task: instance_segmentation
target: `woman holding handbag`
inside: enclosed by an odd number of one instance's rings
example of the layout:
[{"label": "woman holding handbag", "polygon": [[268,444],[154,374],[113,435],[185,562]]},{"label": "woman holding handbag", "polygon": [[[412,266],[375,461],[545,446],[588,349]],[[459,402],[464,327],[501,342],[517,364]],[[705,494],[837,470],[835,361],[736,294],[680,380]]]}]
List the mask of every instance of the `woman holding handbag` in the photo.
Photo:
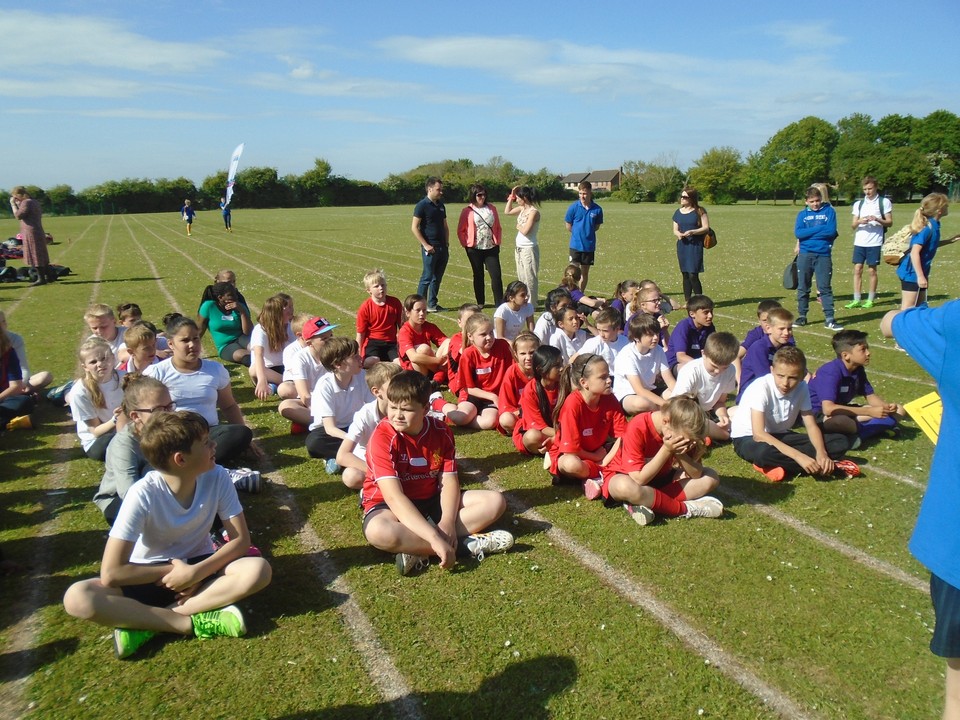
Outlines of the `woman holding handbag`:
[{"label": "woman holding handbag", "polygon": [[483,185],[475,184],[470,187],[468,196],[469,204],[462,210],[458,224],[457,234],[461,244],[465,249],[472,270],[474,291],[477,304],[482,308],[485,303],[485,289],[484,266],[490,275],[494,306],[499,306],[503,299],[503,285],[499,255],[502,236],[502,231],[497,211],[493,205],[487,203],[487,192]]},{"label": "woman holding handbag", "polygon": [[673,215],[673,232],[677,240],[677,256],[683,279],[683,291],[686,302],[693,295],[700,295],[704,292],[698,275],[704,271],[703,257],[704,251],[704,237],[710,230],[709,219],[705,210],[699,206],[697,190],[690,186],[685,186],[680,195],[680,206]]}]

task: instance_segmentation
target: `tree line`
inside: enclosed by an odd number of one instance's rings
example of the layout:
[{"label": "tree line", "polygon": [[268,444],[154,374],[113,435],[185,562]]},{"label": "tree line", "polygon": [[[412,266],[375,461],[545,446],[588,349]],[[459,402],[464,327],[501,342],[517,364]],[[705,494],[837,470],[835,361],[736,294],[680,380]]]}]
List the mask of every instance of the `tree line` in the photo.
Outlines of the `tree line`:
[{"label": "tree line", "polygon": [[[811,182],[826,182],[835,187],[839,197],[857,197],[862,176],[875,175],[882,193],[900,201],[916,193],[954,190],[960,168],[960,117],[940,109],[922,118],[891,114],[875,122],[868,114],[853,114],[833,124],[815,116],[806,117],[781,129],[758,150],[745,155],[730,146],[708,148],[688,169],[680,169],[673,155],[663,154],[650,161],[632,160],[623,163],[620,189],[613,194],[629,202],[653,201],[674,204],[684,183],[696,186],[705,202],[724,205],[741,200],[788,199],[795,202]],[[569,198],[557,175],[545,168],[529,173],[498,156],[479,164],[465,158],[425,164],[401,174],[392,174],[379,183],[346,178],[333,174],[331,164],[321,157],[304,174],[280,176],[274,167],[249,167],[237,173],[233,208],[281,208],[331,206],[364,206],[414,203],[423,196],[425,180],[432,175],[443,177],[445,200],[465,203],[469,186],[478,182],[486,186],[491,198],[503,198],[517,183],[533,186],[544,200]],[[42,204],[46,213],[64,215],[157,212],[177,210],[188,197],[198,209],[216,209],[226,186],[225,170],[206,177],[199,186],[187,178],[111,180],[76,192],[67,184],[45,189],[29,185],[26,190]]]}]

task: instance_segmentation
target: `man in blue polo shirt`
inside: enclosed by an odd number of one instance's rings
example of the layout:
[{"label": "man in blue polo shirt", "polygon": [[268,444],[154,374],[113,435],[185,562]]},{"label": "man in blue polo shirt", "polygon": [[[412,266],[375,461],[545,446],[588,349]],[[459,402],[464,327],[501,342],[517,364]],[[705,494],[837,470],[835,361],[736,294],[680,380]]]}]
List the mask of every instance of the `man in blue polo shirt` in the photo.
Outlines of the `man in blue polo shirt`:
[{"label": "man in blue polo shirt", "polygon": [[418,286],[418,294],[426,298],[428,312],[438,312],[445,309],[438,304],[439,289],[449,258],[449,230],[446,217],[445,205],[442,201],[443,190],[441,178],[431,176],[426,182],[426,197],[419,201],[414,210],[411,231],[421,246],[422,273]]},{"label": "man in blue polo shirt", "polygon": [[596,230],[603,222],[603,212],[601,207],[592,201],[592,183],[583,180],[579,185],[579,200],[571,205],[568,209],[565,216],[566,228],[570,233],[569,262],[579,263],[582,273],[580,288],[582,292],[586,291],[590,267],[595,263],[596,241]]}]

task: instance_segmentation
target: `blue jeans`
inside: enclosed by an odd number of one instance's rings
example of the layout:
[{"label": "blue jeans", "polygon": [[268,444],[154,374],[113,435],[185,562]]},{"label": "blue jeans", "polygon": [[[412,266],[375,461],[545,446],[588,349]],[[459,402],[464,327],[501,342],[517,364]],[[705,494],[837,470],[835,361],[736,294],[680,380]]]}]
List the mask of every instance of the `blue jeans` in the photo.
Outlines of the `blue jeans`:
[{"label": "blue jeans", "polygon": [[823,311],[826,323],[834,320],[834,303],[831,283],[832,279],[832,255],[818,255],[807,253],[800,253],[797,260],[798,278],[797,298],[798,316],[802,318],[807,318],[812,277],[816,275],[817,286],[821,297]]},{"label": "blue jeans", "polygon": [[433,245],[433,253],[427,253],[421,245],[421,254],[423,270],[419,281],[417,294],[426,298],[428,308],[435,308],[438,304],[438,294],[440,286],[449,258],[449,249],[447,245]]}]

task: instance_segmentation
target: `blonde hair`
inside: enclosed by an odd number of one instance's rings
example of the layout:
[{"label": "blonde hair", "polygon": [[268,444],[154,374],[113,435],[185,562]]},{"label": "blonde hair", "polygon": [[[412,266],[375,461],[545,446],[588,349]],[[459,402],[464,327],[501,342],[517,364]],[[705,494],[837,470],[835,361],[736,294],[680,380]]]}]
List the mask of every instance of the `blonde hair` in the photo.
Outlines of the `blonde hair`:
[{"label": "blonde hair", "polygon": [[301,336],[303,328],[307,321],[314,317],[309,313],[297,313],[293,318],[291,322],[291,329],[296,336]]},{"label": "blonde hair", "polygon": [[829,186],[824,183],[814,183],[810,186],[816,188],[820,191],[822,204],[830,204],[829,190]]},{"label": "blonde hair", "polygon": [[386,285],[386,276],[384,270],[380,268],[375,268],[375,269],[368,271],[363,278],[364,287],[368,289],[371,285],[378,284]]},{"label": "blonde hair", "polygon": [[113,308],[108,305],[101,303],[94,303],[88,307],[84,315],[84,320],[87,321],[97,318],[106,317],[116,319]]},{"label": "blonde hair", "polygon": [[930,193],[923,198],[920,206],[915,213],[910,225],[911,234],[916,235],[929,225],[930,220],[939,214],[943,215],[949,205],[949,201],[946,195],[939,193]]},{"label": "blonde hair", "polygon": [[[109,343],[98,337],[93,337],[86,340],[80,347],[78,351],[78,357],[80,362],[81,382],[86,389],[95,407],[106,408],[106,401],[99,383],[83,366],[85,358],[99,351],[105,351],[112,364],[115,360],[113,351]],[[120,379],[117,372],[114,368],[111,373],[115,379]]]},{"label": "blonde hair", "polygon": [[464,323],[463,332],[463,342],[462,347],[464,351],[471,345],[470,336],[482,325],[486,324],[492,326],[492,320],[481,312],[472,314]]},{"label": "blonde hair", "polygon": [[157,336],[155,331],[145,324],[138,324],[129,328],[125,333],[123,337],[124,342],[129,350],[137,350],[144,343],[150,340],[155,340]]},{"label": "blonde hair", "polygon": [[283,319],[283,311],[289,299],[287,295],[280,293],[269,298],[265,301],[258,318],[258,322],[263,329],[267,337],[269,349],[275,352],[282,350],[286,344],[287,338],[286,325]]},{"label": "blonde hair", "polygon": [[392,362],[384,362],[382,361],[375,364],[370,368],[365,371],[365,377],[366,383],[369,389],[378,388],[382,388],[384,384],[403,371],[399,364]]},{"label": "blonde hair", "polygon": [[705,412],[700,405],[698,399],[692,394],[682,394],[671,397],[660,409],[663,418],[674,430],[695,440],[699,443],[703,442],[706,436],[708,428],[708,420]]}]

